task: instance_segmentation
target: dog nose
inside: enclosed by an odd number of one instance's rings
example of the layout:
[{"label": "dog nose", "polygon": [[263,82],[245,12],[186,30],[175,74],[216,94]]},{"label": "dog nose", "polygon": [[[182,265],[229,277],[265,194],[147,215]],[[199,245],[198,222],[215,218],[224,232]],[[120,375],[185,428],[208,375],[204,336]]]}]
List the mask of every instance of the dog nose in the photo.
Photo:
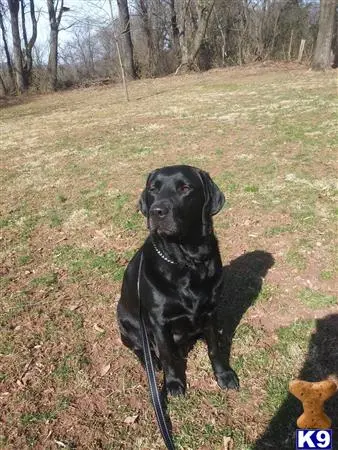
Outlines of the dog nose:
[{"label": "dog nose", "polygon": [[157,206],[150,209],[150,214],[154,217],[160,218],[161,219],[168,215],[169,209],[165,206]]}]

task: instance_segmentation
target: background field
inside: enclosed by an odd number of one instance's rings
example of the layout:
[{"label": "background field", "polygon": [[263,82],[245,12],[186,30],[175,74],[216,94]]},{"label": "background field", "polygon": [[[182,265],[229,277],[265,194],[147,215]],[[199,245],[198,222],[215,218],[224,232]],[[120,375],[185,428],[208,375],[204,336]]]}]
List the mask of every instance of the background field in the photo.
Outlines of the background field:
[{"label": "background field", "polygon": [[[132,354],[121,346],[115,319],[115,310],[125,265],[146,235],[145,221],[135,208],[148,171],[165,164],[186,163],[208,170],[225,193],[228,205],[215,219],[228,287],[225,298],[238,326],[233,341],[232,363],[241,378],[240,392],[221,392],[214,381],[204,345],[200,343],[190,355],[188,370],[189,389],[186,399],[170,400],[170,411],[178,449],[221,449],[224,435],[233,437],[236,450],[293,449],[292,436],[300,406],[286,391],[291,378],[321,379],[329,375],[338,376],[338,307],[334,293],[335,279],[336,185],[337,113],[335,72],[315,73],[292,65],[212,71],[193,75],[135,82],[130,84],[131,103],[124,103],[120,87],[80,90],[26,99],[25,103],[4,105],[1,111],[2,195],[1,241],[2,293],[1,307],[0,384],[1,446],[5,449],[163,449],[149,400],[145,376]],[[328,410],[337,425],[338,398],[328,401]]]}]

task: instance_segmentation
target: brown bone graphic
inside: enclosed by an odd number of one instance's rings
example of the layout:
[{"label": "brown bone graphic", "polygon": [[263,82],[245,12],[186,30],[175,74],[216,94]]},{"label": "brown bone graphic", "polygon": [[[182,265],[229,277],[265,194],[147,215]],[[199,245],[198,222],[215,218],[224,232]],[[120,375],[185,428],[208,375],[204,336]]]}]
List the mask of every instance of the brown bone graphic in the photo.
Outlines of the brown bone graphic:
[{"label": "brown bone graphic", "polygon": [[337,390],[337,384],[332,380],[326,380],[319,382],[309,382],[301,380],[294,380],[289,383],[289,391],[302,402],[303,406],[304,412],[297,420],[297,425],[299,428],[314,429],[327,429],[331,427],[332,420],[324,413],[323,406],[325,401],[334,395]]}]

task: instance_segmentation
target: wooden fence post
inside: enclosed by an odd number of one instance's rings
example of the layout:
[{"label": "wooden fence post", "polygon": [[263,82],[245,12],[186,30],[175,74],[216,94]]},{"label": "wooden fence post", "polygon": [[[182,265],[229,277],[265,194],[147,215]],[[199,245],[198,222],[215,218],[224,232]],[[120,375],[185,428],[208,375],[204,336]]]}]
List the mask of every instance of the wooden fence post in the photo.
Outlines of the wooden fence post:
[{"label": "wooden fence post", "polygon": [[299,46],[298,60],[297,60],[299,64],[301,62],[304,50],[306,40],[305,39],[301,39],[300,48]]},{"label": "wooden fence post", "polygon": [[293,30],[292,28],[291,33],[289,45],[288,52],[288,61],[292,60],[291,59],[292,46],[293,36]]}]

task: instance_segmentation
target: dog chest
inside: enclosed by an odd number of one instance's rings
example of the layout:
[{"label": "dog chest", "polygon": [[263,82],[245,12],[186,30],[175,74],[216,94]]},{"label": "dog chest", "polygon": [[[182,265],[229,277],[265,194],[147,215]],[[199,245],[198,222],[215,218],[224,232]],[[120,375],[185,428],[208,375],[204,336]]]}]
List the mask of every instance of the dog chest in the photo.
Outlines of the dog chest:
[{"label": "dog chest", "polygon": [[213,299],[212,290],[199,290],[197,293],[195,290],[187,288],[178,288],[176,298],[171,298],[164,306],[164,315],[168,324],[178,338],[180,334],[192,333],[194,334],[203,328],[213,312],[215,303]]}]

